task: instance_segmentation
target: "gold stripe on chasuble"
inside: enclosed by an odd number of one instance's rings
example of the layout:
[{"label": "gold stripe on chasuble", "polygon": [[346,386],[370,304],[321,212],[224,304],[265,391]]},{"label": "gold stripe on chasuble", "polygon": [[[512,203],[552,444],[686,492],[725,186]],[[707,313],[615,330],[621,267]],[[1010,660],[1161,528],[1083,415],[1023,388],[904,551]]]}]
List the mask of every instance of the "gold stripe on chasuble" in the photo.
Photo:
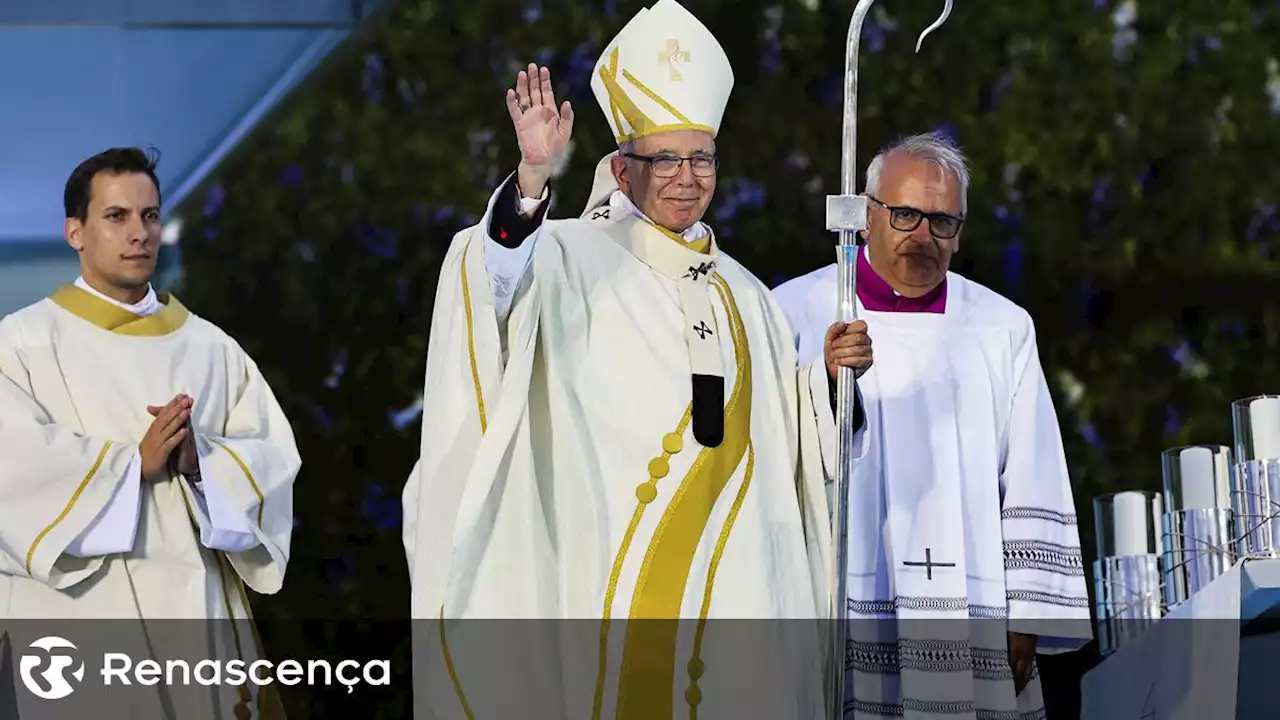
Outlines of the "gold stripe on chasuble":
[{"label": "gold stripe on chasuble", "polygon": [[[472,241],[469,241],[463,250],[460,272],[460,280],[463,292],[464,308],[467,330],[467,340],[469,360],[473,382],[479,421],[482,435],[487,431],[487,422],[474,339],[474,325],[472,301],[467,270],[467,263]],[[445,628],[444,607],[443,602],[440,607],[438,622],[441,650],[448,674],[465,716],[470,720],[475,720],[471,710],[451,655],[448,645]]]},{"label": "gold stripe on chasuble", "polygon": [[181,328],[189,316],[189,311],[173,296],[166,293],[159,293],[158,298],[163,305],[162,309],[153,315],[142,317],[104,300],[74,285],[62,285],[50,296],[51,300],[70,313],[100,328],[113,333],[132,336],[155,337],[167,335]]},{"label": "gold stripe on chasuble", "polygon": [[472,302],[467,271],[467,260],[471,245],[470,240],[463,251],[460,275],[464,301],[464,309],[467,328],[468,353],[482,435],[487,429],[487,423],[474,340],[474,326]]},{"label": "gold stripe on chasuble", "polygon": [[[716,502],[741,463],[750,443],[751,391],[751,360],[743,322],[727,283],[717,274],[712,282],[726,310],[737,363],[734,386],[725,408],[725,441],[717,448],[702,448],[662,516],[639,570],[625,638],[618,690],[618,718],[652,720],[672,717],[671,692],[674,686],[679,617],[694,559]],[[656,483],[669,469],[664,457],[650,462],[650,479],[636,490],[641,505],[623,543],[609,584],[613,588],[642,507],[656,498]],[[599,716],[606,657],[602,647],[595,717]],[[686,694],[686,701],[695,706],[700,698],[695,685]],[[727,537],[728,523],[717,545],[716,563]],[[702,673],[700,666],[691,662],[689,668],[694,678]],[[709,610],[709,597],[704,597],[703,612]]]}]

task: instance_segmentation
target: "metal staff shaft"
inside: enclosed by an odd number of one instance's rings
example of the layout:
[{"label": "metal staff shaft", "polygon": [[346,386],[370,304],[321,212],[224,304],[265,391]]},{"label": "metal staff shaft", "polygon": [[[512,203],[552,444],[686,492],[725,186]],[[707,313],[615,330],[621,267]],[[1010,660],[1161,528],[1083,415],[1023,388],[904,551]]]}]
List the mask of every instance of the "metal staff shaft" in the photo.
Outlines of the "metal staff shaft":
[{"label": "metal staff shaft", "polygon": [[[858,0],[847,33],[841,159],[841,195],[827,196],[826,229],[838,232],[837,257],[838,282],[837,321],[848,323],[856,322],[856,262],[860,239],[858,233],[867,227],[867,199],[856,192],[858,55],[862,25],[875,0]],[[832,584],[829,599],[830,618],[833,624],[828,654],[828,718],[843,720],[845,704],[845,649],[847,642],[847,584],[848,562],[847,526],[848,500],[853,471],[856,407],[856,377],[853,368],[841,367],[838,374],[836,416],[838,435],[836,490],[831,515],[833,550]],[[925,37],[944,23],[952,10],[952,0],[945,0],[944,10],[939,18],[919,36],[916,47],[917,53]]]}]

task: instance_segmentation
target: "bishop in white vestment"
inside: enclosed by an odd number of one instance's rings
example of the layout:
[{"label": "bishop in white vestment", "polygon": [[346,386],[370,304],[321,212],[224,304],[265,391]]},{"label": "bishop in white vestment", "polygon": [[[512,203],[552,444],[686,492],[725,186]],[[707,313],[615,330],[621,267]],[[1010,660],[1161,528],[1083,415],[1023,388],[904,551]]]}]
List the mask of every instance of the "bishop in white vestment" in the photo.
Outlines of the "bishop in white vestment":
[{"label": "bishop in white vestment", "polygon": [[580,219],[545,220],[549,193],[530,165],[547,167],[568,136],[532,137],[538,112],[563,129],[573,118],[567,103],[557,115],[546,69],[532,68],[507,98],[522,150],[522,168],[493,194],[482,222],[456,235],[441,272],[429,342],[420,461],[404,490],[405,544],[413,581],[412,613],[431,633],[415,641],[415,700],[422,717],[703,718],[760,717],[815,720],[822,717],[829,519],[816,417],[832,415],[827,366],[821,358],[798,371],[788,323],[765,286],[724,252],[701,218],[714,178],[714,139],[732,83],[732,71],[714,36],[674,0],[663,0],[638,14],[605,49],[592,84],[621,149],[598,164],[595,189]]},{"label": "bishop in white vestment", "polygon": [[[261,656],[245,590],[273,594],[283,585],[293,524],[292,485],[301,464],[290,427],[256,363],[225,332],[189,311],[174,296],[155,292],[148,281],[159,246],[159,193],[139,150],[113,150],[91,159],[72,177],[68,197],[89,191],[85,210],[68,209],[84,275],[46,298],[0,320],[0,618],[0,663],[14,674],[0,680],[15,696],[0,691],[0,716],[8,718],[101,717],[106,696],[113,717],[192,719],[281,717],[278,696],[249,684],[166,684],[166,660],[243,662],[245,669]],[[55,702],[36,697],[18,680],[19,657],[51,630],[77,646],[87,669],[82,690]],[[159,661],[160,682],[99,695],[99,653],[126,653],[133,662]],[[182,472],[175,462],[148,469],[155,455],[148,428],[163,423],[170,405],[186,407],[182,437],[196,464]],[[113,288],[143,294],[137,302],[126,302],[105,293]]]},{"label": "bishop in white vestment", "polygon": [[[958,244],[968,175],[959,151],[939,137],[917,135],[879,155],[868,170],[869,232],[856,267],[857,317],[866,321],[875,344],[876,364],[859,382],[868,421],[858,437],[848,517],[850,638],[847,665],[847,718],[1038,718],[1045,713],[1032,655],[1078,649],[1092,636],[1075,509],[1057,418],[1039,359],[1033,322],[1024,310],[993,291],[947,270]],[[837,308],[838,283],[835,264],[780,285],[774,292],[791,321],[801,363],[821,352],[823,335]],[[823,429],[823,443],[836,443],[834,425]]]}]

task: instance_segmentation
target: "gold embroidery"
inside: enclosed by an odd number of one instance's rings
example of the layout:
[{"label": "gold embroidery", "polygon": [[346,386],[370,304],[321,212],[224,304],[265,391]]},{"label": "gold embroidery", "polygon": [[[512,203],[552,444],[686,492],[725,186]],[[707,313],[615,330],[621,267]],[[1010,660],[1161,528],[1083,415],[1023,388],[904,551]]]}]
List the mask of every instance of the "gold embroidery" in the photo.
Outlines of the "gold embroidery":
[{"label": "gold embroidery", "polygon": [[[645,86],[627,71],[623,71],[623,76],[678,121],[673,123],[658,123],[644,113],[620,86],[617,79],[619,51],[616,47],[611,53],[608,67],[600,67],[599,73],[610,100],[610,110],[617,132],[615,140],[620,143],[661,132],[680,130],[699,130],[715,136],[717,131],[708,125],[692,122],[672,105]],[[631,131],[624,134],[622,118]]]},{"label": "gold embroidery", "polygon": [[[640,569],[630,613],[631,625],[624,640],[623,659],[618,696],[619,718],[655,719],[672,717],[670,693],[674,681],[679,613],[694,557],[717,499],[739,467],[750,443],[751,389],[751,360],[743,323],[726,282],[717,274],[712,281],[726,308],[737,364],[735,383],[725,410],[725,440],[718,448],[703,448],[669,504],[653,536]],[[696,691],[685,699],[696,698]]]},{"label": "gold embroidery", "polygon": [[663,51],[659,53],[657,59],[659,64],[669,64],[670,80],[676,82],[682,81],[683,77],[678,68],[677,64],[682,62],[687,64],[691,59],[691,53],[686,50],[680,50],[678,39],[672,39],[666,40],[666,47]]},{"label": "gold embroidery", "polygon": [[[607,663],[608,636],[611,625],[611,611],[624,562],[646,506],[656,498],[656,486],[658,478],[650,476],[649,480],[637,487],[636,492],[638,503],[621,543],[612,568],[605,596],[598,650],[598,672],[592,716],[594,720],[599,720],[601,715]],[[674,431],[664,436],[663,445],[664,454],[661,459],[665,460],[679,452],[683,444],[669,441],[673,436],[678,440],[683,437],[691,420],[692,414],[691,402],[686,408],[682,417]],[[678,445],[675,450],[670,449]]]}]

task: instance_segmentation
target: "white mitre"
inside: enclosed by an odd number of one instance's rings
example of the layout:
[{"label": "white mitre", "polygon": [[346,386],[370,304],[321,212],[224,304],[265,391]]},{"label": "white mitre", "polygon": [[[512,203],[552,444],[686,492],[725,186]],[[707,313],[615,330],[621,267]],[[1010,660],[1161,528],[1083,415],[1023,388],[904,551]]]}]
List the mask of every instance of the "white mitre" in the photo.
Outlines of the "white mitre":
[{"label": "white mitre", "polygon": [[609,44],[594,68],[591,87],[618,143],[667,130],[696,129],[717,135],[734,82],[733,72],[727,57],[717,40],[701,22],[675,0],[659,0],[655,5],[638,13]]},{"label": "white mitre", "polygon": [[[701,130],[717,136],[734,82],[734,76],[728,58],[717,40],[699,20],[675,0],[660,0],[651,7],[641,9],[611,41],[596,64],[590,84],[618,144],[656,133],[675,130]],[[605,156],[597,169],[596,182],[587,205],[588,210],[597,205],[615,188]]]}]

